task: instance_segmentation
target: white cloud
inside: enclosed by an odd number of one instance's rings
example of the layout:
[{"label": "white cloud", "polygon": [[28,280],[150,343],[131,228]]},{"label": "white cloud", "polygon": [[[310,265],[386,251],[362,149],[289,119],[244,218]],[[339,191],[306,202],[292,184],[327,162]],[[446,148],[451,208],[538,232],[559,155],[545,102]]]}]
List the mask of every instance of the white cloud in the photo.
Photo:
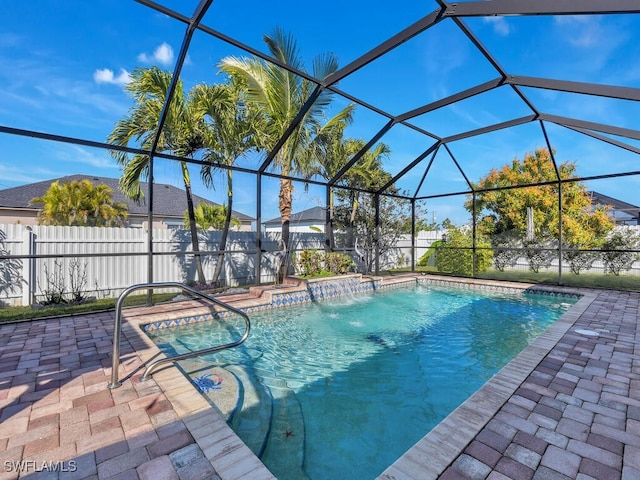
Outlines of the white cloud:
[{"label": "white cloud", "polygon": [[7,163],[6,165],[0,162],[0,184],[0,188],[8,188],[28,183],[32,183],[54,177],[58,175],[56,172],[40,168],[29,162],[29,168],[25,169],[22,165],[15,167],[12,166]]},{"label": "white cloud", "polygon": [[507,36],[510,32],[510,26],[504,17],[496,16],[491,17],[484,17],[482,22],[492,24],[495,33],[501,36]]},{"label": "white cloud", "polygon": [[71,145],[66,148],[57,150],[54,154],[57,159],[64,162],[78,163],[92,167],[104,169],[114,169],[118,168],[116,162],[105,152],[100,151],[98,155],[79,146],[75,145]]},{"label": "white cloud", "polygon": [[121,68],[119,76],[115,76],[113,71],[109,69],[105,68],[103,69],[98,69],[94,72],[93,77],[95,82],[100,84],[101,83],[113,84],[122,86],[127,84],[131,82],[131,78],[130,74],[126,70]]},{"label": "white cloud", "polygon": [[165,42],[161,43],[154,51],[152,55],[148,55],[147,53],[142,53],[138,55],[138,60],[144,63],[150,64],[157,62],[163,65],[169,65],[173,62],[174,56],[172,47]]},{"label": "white cloud", "polygon": [[598,45],[604,40],[604,31],[601,25],[601,16],[573,15],[567,16],[557,16],[553,18],[556,25],[562,28],[570,44],[576,47],[586,48]]}]

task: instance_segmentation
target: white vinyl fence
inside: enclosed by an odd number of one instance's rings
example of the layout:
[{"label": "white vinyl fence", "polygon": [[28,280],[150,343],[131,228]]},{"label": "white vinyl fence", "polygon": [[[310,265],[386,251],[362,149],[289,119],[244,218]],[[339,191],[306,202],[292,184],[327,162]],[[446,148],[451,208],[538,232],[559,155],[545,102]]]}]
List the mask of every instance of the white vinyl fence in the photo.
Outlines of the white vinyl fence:
[{"label": "white vinyl fence", "polygon": [[[115,297],[130,285],[148,282],[147,253],[148,239],[146,230],[133,228],[26,226],[15,224],[0,224],[0,255],[22,256],[39,255],[47,258],[15,258],[0,260],[0,304],[27,305],[44,300],[47,290],[57,290],[63,281],[67,292],[81,287],[86,296]],[[184,230],[153,229],[153,250],[154,254],[153,281],[194,282],[197,277],[192,255],[188,254],[192,249],[189,232]],[[255,274],[256,246],[255,232],[230,232],[226,248],[238,252],[226,255],[221,277],[229,287],[256,283]],[[262,283],[273,281],[278,262],[272,252],[279,250],[279,234],[263,234],[261,276]],[[291,233],[291,249],[322,248],[324,237],[316,233]],[[199,247],[201,251],[214,251],[218,249],[221,231],[201,232]],[[218,254],[203,255],[203,266],[206,279],[212,279]]]},{"label": "white vinyl fence", "polygon": [[[0,224],[0,255],[18,257],[0,260],[0,305],[30,305],[46,299],[46,293],[59,287],[56,283],[64,282],[65,292],[81,289],[85,296],[116,297],[127,287],[148,281],[147,255],[148,239],[146,230],[132,228],[25,226],[17,224]],[[185,230],[153,229],[153,250],[154,254],[153,277],[154,282],[195,282],[196,275],[189,232]],[[221,277],[227,286],[239,286],[255,284],[256,238],[256,232],[230,232],[226,248],[235,252],[226,254]],[[273,252],[279,251],[279,233],[263,233],[262,243],[261,282],[266,283],[275,281],[275,273],[279,263]],[[384,270],[411,265],[411,236],[407,235],[400,237],[395,247],[384,253],[380,261],[380,268]],[[324,234],[291,232],[291,251],[298,251],[309,248],[324,249]],[[433,242],[442,238],[443,231],[420,231],[415,239],[415,262],[419,260]],[[201,232],[200,251],[216,251],[219,246],[221,231]],[[217,259],[217,254],[203,255],[203,266],[206,278],[210,280],[213,276]],[[522,257],[511,270],[528,270],[527,260]],[[596,262],[589,271],[604,273],[602,262]],[[640,275],[640,262],[636,262],[630,273]],[[639,233],[640,227],[624,227]],[[48,256],[45,258],[27,258],[33,255]],[[557,271],[557,261],[550,268]],[[568,266],[563,266],[564,271],[569,272]]]}]

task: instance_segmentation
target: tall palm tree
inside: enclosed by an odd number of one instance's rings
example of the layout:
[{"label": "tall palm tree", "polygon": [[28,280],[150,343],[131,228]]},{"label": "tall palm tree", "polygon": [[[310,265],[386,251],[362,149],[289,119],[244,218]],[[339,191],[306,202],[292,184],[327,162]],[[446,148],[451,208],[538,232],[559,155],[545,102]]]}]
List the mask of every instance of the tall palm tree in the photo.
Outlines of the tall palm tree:
[{"label": "tall palm tree", "polygon": [[[126,116],[118,121],[107,140],[115,145],[126,146],[131,142],[135,142],[142,148],[150,149],[155,137],[161,112],[169,91],[172,77],[172,73],[153,67],[146,69],[137,69],[132,74],[132,81],[125,87],[135,102]],[[203,148],[203,123],[201,115],[189,97],[185,98],[181,81],[179,81],[168,109],[166,119],[159,140],[157,150],[183,157],[193,158],[196,153]],[[137,202],[141,201],[143,196],[139,182],[149,176],[149,156],[138,154],[131,157],[125,152],[112,150],[111,154],[122,167],[123,173],[120,179],[120,187],[124,194]],[[180,162],[182,178],[185,187],[192,245],[199,284],[206,283],[201,261],[197,230],[194,214],[194,209],[189,170],[186,162]]]},{"label": "tall palm tree", "polygon": [[[241,78],[246,87],[246,97],[248,104],[258,109],[265,123],[256,137],[258,146],[268,151],[273,150],[280,139],[282,139],[307,100],[318,85],[285,69],[256,57],[226,57],[218,64],[223,72]],[[314,142],[325,126],[351,116],[353,109],[351,105],[342,110],[326,123],[324,121],[334,93],[324,89],[291,134],[274,156],[273,163],[279,169],[282,176],[287,177],[296,174],[308,175],[321,150]],[[263,38],[273,58],[300,71],[306,71],[294,38],[277,27],[272,35],[265,35]],[[292,206],[293,184],[291,178],[280,178],[279,207],[282,223],[282,239],[285,249],[289,250],[289,226]],[[338,69],[337,58],[332,54],[325,54],[314,58],[312,76],[318,79],[324,79]],[[288,267],[288,261],[284,261],[280,276],[285,276]]]},{"label": "tall palm tree", "polygon": [[[213,85],[197,85],[191,92],[194,104],[199,112],[205,119],[204,140],[206,149],[203,158],[208,163],[202,167],[202,174],[205,185],[209,186],[213,185],[213,176],[217,166],[232,166],[236,160],[244,155],[255,146],[252,132],[256,130],[255,124],[257,120],[254,111],[247,108],[244,101],[244,86],[239,79],[232,77],[228,83]],[[212,283],[219,285],[221,271],[223,266],[228,234],[232,221],[233,189],[233,170],[225,169],[227,181],[227,195],[226,214],[219,247],[220,252],[215,268]]]}]

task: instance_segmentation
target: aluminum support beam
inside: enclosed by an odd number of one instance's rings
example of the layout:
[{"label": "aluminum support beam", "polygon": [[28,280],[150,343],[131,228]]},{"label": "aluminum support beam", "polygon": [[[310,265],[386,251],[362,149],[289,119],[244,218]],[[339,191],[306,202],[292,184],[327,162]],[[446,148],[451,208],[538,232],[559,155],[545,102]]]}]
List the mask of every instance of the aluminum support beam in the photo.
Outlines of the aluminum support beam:
[{"label": "aluminum support beam", "polygon": [[558,91],[596,96],[619,99],[636,101],[640,101],[640,88],[636,88],[569,81],[524,76],[510,75],[505,81],[505,83],[524,87],[530,87]]},{"label": "aluminum support beam", "polygon": [[540,114],[539,119],[544,121],[548,121],[563,126],[581,128],[589,130],[594,130],[600,132],[623,137],[640,140],[640,131],[636,130],[618,127],[592,122],[579,120],[571,118],[547,114]]},{"label": "aluminum support beam", "polygon": [[448,143],[471,137],[519,125],[533,121],[537,119],[536,115],[531,115],[516,119],[473,130],[443,138],[441,143]]},{"label": "aluminum support beam", "polygon": [[561,15],[603,14],[640,13],[640,5],[637,1],[623,0],[534,0],[487,0],[483,1],[448,3],[443,16],[448,17],[474,17],[499,16]]},{"label": "aluminum support beam", "polygon": [[502,78],[498,78],[473,87],[442,99],[423,106],[410,111],[398,116],[396,119],[397,122],[402,122],[457,102],[491,90],[500,86],[505,82]]}]

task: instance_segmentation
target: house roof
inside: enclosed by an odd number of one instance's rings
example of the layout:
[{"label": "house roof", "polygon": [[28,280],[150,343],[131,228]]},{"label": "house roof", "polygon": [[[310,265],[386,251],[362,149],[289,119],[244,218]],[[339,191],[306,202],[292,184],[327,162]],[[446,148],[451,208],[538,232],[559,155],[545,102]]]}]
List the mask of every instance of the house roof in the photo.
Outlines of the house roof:
[{"label": "house roof", "polygon": [[[119,189],[119,180],[112,178],[75,174],[1,190],[0,191],[0,208],[14,208],[36,210],[38,206],[31,203],[32,198],[42,197],[46,191],[54,181],[65,183],[84,179],[88,179],[94,184],[102,183],[108,186],[112,191],[112,201],[117,202],[124,202],[128,207],[128,214],[136,216],[147,215],[147,207],[143,200],[140,205],[125,197]],[[185,190],[166,184],[155,184],[154,191],[154,214],[160,216],[182,218],[186,207]],[[251,221],[255,219],[234,210],[233,215],[243,222]],[[194,205],[203,202],[215,205],[219,204],[193,194]],[[141,187],[146,198],[148,198],[148,184],[142,182]]]},{"label": "house roof", "polygon": [[624,213],[631,216],[635,218],[640,216],[640,207],[608,196],[594,191],[588,192],[592,199],[595,204],[602,205],[608,205],[612,207],[614,211]]},{"label": "house roof", "polygon": [[[290,220],[290,224],[293,224],[303,222],[311,222],[324,223],[326,219],[326,208],[317,206],[300,212],[291,214]],[[277,217],[262,223],[266,226],[276,226],[281,225],[282,222],[281,217]]]}]

